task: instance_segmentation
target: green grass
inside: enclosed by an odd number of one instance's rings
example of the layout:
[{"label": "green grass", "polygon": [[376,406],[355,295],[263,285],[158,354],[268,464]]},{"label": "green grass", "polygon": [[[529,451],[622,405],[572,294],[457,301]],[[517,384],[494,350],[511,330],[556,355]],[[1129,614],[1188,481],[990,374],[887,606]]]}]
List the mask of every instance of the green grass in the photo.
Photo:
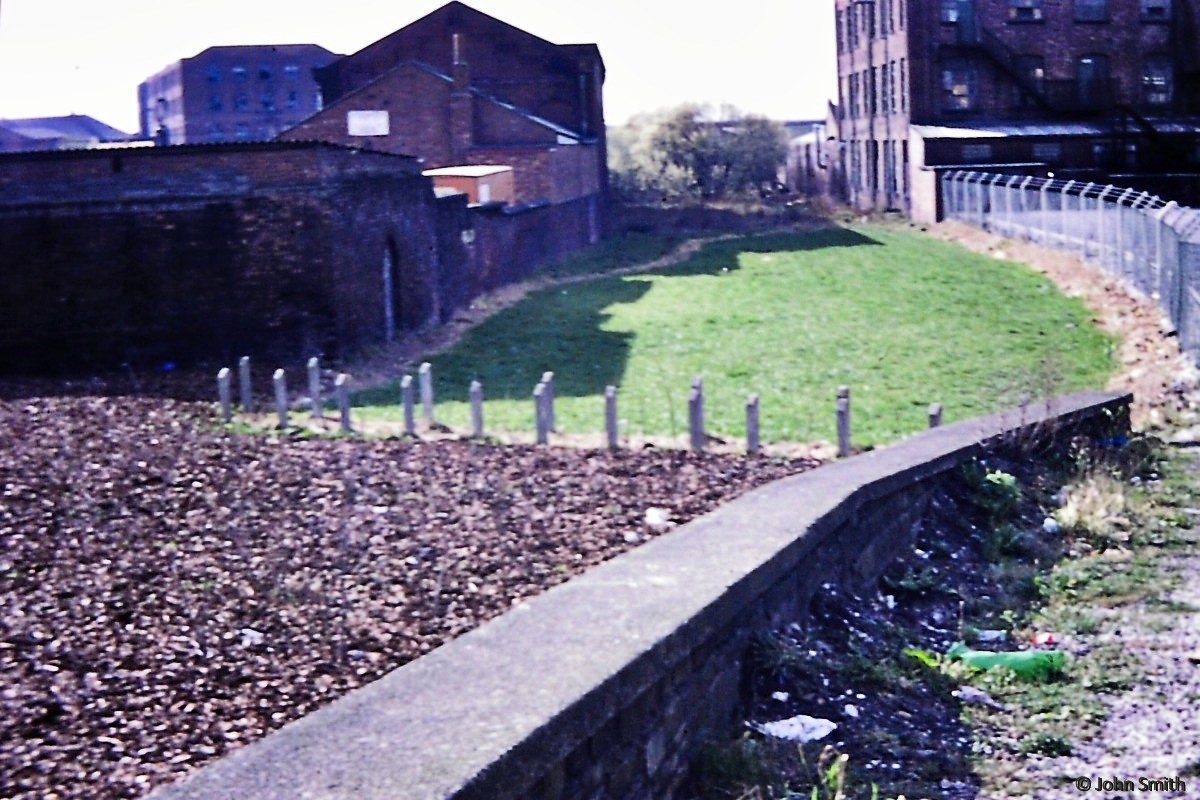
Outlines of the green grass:
[{"label": "green grass", "polygon": [[[693,376],[704,376],[709,430],[723,436],[742,436],[747,393],[761,395],[763,439],[768,441],[834,439],[834,393],[840,384],[852,386],[855,443],[886,443],[925,427],[928,404],[943,402],[948,420],[971,417],[1014,402],[1017,394],[1101,387],[1112,369],[1111,341],[1093,327],[1082,303],[1059,294],[1047,279],[1022,266],[971,254],[956,246],[910,232],[866,227],[752,237],[709,245],[686,263],[634,276],[608,277],[538,292],[472,330],[457,347],[433,359],[439,420],[459,429],[468,426],[467,386],[474,377],[484,381],[488,430],[531,430],[531,391],[544,370],[555,371],[559,427],[569,432],[601,431],[604,385],[617,384],[624,433],[680,435],[686,431],[687,395]],[[394,385],[357,394],[365,417],[399,419],[398,388]],[[585,273],[621,261],[620,253],[607,251],[586,264],[565,269]],[[662,245],[637,239],[631,246],[652,255]]]}]

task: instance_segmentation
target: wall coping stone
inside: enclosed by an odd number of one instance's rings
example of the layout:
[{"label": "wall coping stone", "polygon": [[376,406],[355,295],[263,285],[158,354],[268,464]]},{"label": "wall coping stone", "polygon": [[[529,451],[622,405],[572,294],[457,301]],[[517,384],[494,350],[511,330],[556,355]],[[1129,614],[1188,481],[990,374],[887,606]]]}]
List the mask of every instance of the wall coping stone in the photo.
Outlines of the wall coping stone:
[{"label": "wall coping stone", "polygon": [[551,589],[463,636],[151,795],[152,800],[371,800],[520,797],[542,775],[805,559],[831,531],[851,517],[861,505],[942,474],[1007,437],[1051,425],[1071,425],[1111,414],[1116,422],[1127,414],[1129,394],[1090,392],[1061,397],[988,417],[946,425],[883,448],[765,485],[704,516]]}]

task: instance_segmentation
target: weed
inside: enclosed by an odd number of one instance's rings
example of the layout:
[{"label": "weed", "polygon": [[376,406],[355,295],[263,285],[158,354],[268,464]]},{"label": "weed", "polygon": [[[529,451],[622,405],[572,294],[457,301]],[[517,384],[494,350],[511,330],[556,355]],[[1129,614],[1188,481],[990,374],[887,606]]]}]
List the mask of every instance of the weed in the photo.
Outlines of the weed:
[{"label": "weed", "polygon": [[702,787],[702,796],[707,800],[753,797],[746,792],[759,791],[765,786],[777,792],[783,790],[783,783],[780,777],[779,755],[770,744],[756,739],[747,734],[727,746],[708,745],[702,750],[697,762],[697,785]]},{"label": "weed", "polygon": [[1023,740],[1020,745],[1020,751],[1027,754],[1036,754],[1051,757],[1069,756],[1074,752],[1071,742],[1064,736],[1052,733],[1037,733]]}]

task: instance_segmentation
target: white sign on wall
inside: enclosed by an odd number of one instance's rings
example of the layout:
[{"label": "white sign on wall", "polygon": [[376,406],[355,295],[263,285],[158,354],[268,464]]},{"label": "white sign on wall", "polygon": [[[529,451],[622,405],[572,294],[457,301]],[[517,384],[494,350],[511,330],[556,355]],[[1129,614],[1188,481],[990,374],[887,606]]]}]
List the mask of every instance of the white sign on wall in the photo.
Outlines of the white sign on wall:
[{"label": "white sign on wall", "polygon": [[390,132],[390,124],[389,113],[385,110],[352,110],[347,112],[347,128],[349,136],[387,136]]}]

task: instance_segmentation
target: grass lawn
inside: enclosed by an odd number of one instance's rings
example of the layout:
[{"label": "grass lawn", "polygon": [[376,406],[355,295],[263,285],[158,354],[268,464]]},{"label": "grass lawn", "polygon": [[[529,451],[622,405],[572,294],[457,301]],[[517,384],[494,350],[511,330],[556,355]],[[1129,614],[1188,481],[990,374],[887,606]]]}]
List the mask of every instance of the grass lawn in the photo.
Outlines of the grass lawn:
[{"label": "grass lawn", "polygon": [[[855,443],[885,443],[925,427],[928,403],[943,402],[947,421],[978,415],[1015,402],[1016,396],[1101,387],[1113,368],[1111,340],[1093,328],[1083,304],[1060,294],[1049,281],[1026,267],[969,253],[959,247],[913,233],[876,226],[760,236],[709,245],[686,263],[634,276],[605,278],[538,292],[472,330],[457,347],[433,359],[439,420],[462,430],[468,428],[467,386],[474,377],[483,381],[487,399],[485,417],[488,430],[531,430],[533,413],[531,393],[543,370],[555,371],[558,427],[569,432],[602,431],[604,385],[617,384],[623,431],[630,434],[682,435],[686,430],[688,388],[694,375],[704,376],[708,429],[721,436],[744,436],[744,403],[749,392],[760,394],[764,441],[834,439],[834,393],[841,383],[852,387]],[[398,388],[394,385],[358,393],[364,417],[399,419]]]}]

